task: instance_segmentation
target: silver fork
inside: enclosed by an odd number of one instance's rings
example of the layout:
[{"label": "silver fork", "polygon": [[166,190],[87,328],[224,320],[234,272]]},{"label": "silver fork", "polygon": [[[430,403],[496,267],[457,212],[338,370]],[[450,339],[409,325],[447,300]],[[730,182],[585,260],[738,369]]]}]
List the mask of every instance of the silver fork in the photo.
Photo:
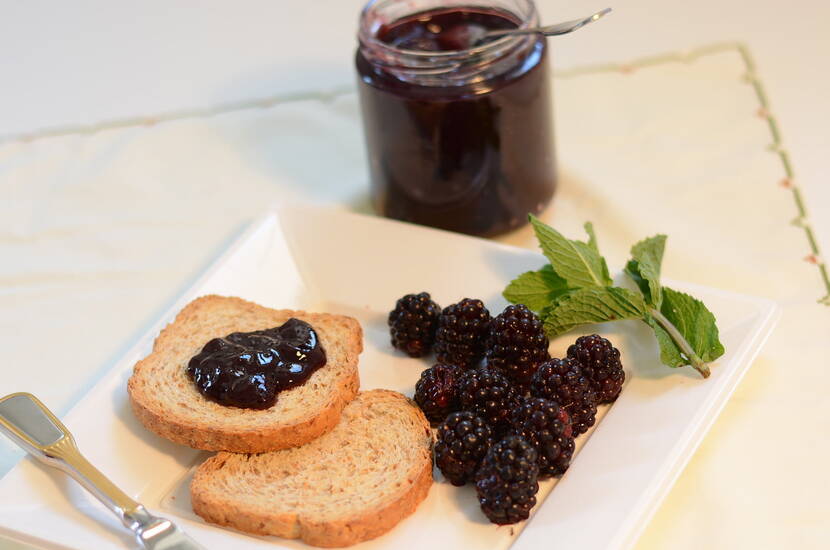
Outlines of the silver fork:
[{"label": "silver fork", "polygon": [[195,542],[170,521],[150,514],[145,507],[131,498],[117,487],[81,455],[71,433],[44,404],[30,393],[14,393],[0,399],[0,430],[30,454],[46,465],[62,470],[73,478],[92,494],[120,519],[124,526],[133,531],[140,548],[148,550],[205,550],[202,546]]}]

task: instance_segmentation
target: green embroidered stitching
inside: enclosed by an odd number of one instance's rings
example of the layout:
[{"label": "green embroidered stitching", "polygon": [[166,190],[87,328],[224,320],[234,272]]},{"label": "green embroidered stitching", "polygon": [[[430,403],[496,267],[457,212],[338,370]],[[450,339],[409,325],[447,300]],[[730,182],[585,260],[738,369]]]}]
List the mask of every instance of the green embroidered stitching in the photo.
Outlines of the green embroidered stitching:
[{"label": "green embroidered stitching", "polygon": [[277,95],[269,97],[221,104],[211,107],[191,109],[169,112],[153,116],[119,119],[88,125],[45,128],[28,133],[9,135],[0,135],[0,145],[15,142],[26,143],[45,138],[73,135],[88,135],[107,130],[146,126],[152,126],[160,123],[186,119],[205,118],[240,111],[255,109],[263,109],[286,103],[305,101],[315,101],[330,102],[338,98],[354,92],[354,87],[350,85],[336,87],[329,90],[319,90],[301,91]]},{"label": "green embroidered stitching", "polygon": [[671,52],[642,58],[626,63],[611,63],[583,66],[564,70],[556,71],[554,76],[558,78],[570,78],[586,74],[592,74],[606,72],[630,72],[636,69],[673,62],[684,63],[690,63],[701,57],[718,53],[733,51],[741,46],[737,43],[714,43],[690,50],[677,52]]},{"label": "green embroidered stitching", "polygon": [[768,99],[764,89],[756,73],[756,65],[746,46],[742,44],[735,45],[743,60],[747,69],[746,80],[752,84],[761,107],[760,113],[766,118],[773,140],[772,147],[781,160],[786,174],[785,186],[792,191],[798,213],[798,217],[793,220],[793,225],[802,228],[805,232],[811,251],[808,261],[812,261],[819,269],[827,294],[817,301],[826,306],[830,306],[830,278],[826,265],[822,260],[818,244],[812,227],[808,220],[808,213],[800,189],[793,182],[795,177],[788,153],[782,146],[781,134],[775,119],[770,113]]}]

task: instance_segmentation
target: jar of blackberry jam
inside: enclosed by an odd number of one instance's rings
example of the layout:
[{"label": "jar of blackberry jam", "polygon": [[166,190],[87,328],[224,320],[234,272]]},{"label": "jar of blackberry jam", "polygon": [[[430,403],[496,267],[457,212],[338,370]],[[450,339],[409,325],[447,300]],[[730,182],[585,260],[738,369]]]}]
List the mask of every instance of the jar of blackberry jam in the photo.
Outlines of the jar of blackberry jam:
[{"label": "jar of blackberry jam", "polygon": [[500,234],[525,224],[529,213],[539,213],[552,197],[557,182],[552,124],[552,99],[546,40],[538,35],[510,36],[480,40],[483,31],[536,26],[539,18],[532,0],[374,0],[365,7],[361,15],[356,63],[373,202],[379,212],[388,217],[464,233],[487,236]]}]

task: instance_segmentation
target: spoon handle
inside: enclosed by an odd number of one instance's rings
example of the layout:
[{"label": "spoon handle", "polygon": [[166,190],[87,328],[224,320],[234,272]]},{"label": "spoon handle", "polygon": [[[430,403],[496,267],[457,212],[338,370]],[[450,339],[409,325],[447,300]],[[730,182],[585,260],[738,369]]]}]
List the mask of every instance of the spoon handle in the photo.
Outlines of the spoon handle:
[{"label": "spoon handle", "polygon": [[510,29],[491,31],[485,34],[486,37],[492,37],[506,35],[514,35],[541,34],[545,36],[555,36],[569,33],[597,20],[611,12],[612,8],[608,7],[586,18],[582,18],[551,25],[547,26],[524,29]]}]

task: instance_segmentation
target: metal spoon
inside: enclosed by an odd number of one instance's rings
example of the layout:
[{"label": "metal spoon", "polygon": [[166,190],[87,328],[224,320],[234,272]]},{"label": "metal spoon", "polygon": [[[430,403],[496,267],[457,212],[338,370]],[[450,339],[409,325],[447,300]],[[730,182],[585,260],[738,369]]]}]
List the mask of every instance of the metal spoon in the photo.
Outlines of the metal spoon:
[{"label": "metal spoon", "polygon": [[474,43],[480,43],[483,39],[512,35],[541,34],[545,36],[553,36],[565,34],[572,32],[588,24],[598,20],[612,11],[610,7],[599,11],[586,18],[577,19],[547,26],[522,29],[509,29],[488,31],[483,33],[475,39]]}]

